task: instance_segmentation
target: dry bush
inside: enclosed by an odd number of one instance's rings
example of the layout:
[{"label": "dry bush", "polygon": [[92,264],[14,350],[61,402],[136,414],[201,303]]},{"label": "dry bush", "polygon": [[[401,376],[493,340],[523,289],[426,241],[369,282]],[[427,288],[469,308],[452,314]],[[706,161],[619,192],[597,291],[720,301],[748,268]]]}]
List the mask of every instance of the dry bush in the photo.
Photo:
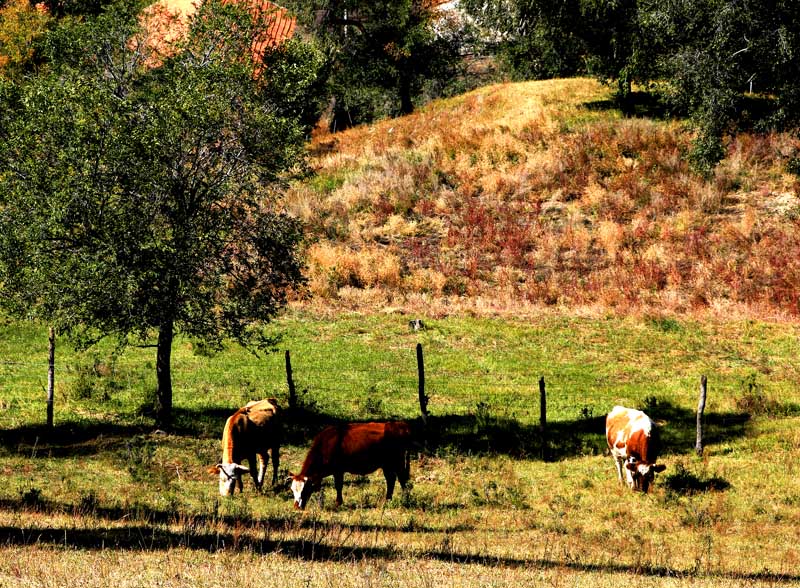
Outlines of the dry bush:
[{"label": "dry bush", "polygon": [[313,295],[329,298],[335,297],[340,289],[345,287],[366,288],[381,286],[392,288],[398,286],[401,280],[400,262],[396,256],[383,248],[375,247],[359,250],[355,250],[345,246],[322,242],[310,247],[307,255],[309,270],[309,289]]},{"label": "dry bush", "polygon": [[410,271],[408,275],[404,278],[403,284],[405,289],[411,292],[429,294],[435,296],[439,296],[443,293],[447,280],[446,276],[440,271],[428,268],[419,268]]}]

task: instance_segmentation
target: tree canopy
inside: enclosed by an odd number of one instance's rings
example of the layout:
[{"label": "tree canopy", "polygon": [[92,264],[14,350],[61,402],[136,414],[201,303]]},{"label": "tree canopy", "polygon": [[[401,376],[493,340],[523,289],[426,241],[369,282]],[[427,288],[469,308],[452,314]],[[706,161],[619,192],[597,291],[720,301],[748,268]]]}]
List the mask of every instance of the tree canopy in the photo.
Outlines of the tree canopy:
[{"label": "tree canopy", "polygon": [[86,22],[65,21],[47,38],[49,69],[20,83],[5,82],[0,88],[0,300],[16,315],[40,318],[86,343],[107,335],[141,343],[157,332],[157,420],[161,426],[170,426],[172,399],[170,351],[175,332],[218,344],[227,336],[249,346],[265,344],[257,324],[273,317],[286,302],[287,291],[302,280],[298,246],[302,237],[301,226],[277,207],[281,182],[300,167],[311,123],[319,112],[318,75],[323,59],[313,47],[297,40],[267,51],[262,65],[251,60],[251,41],[263,33],[264,22],[237,7],[212,0],[200,6],[176,55],[155,68],[135,12],[121,2]]},{"label": "tree canopy", "polygon": [[312,3],[296,1],[291,3],[298,11],[309,29],[328,46],[331,60],[330,91],[335,102],[332,127],[341,128],[380,117],[411,113],[427,85],[435,84],[444,85],[458,75],[465,36],[460,23],[444,17],[430,0],[320,0]]},{"label": "tree canopy", "polygon": [[[800,12],[791,0],[535,0],[462,0],[462,5],[483,28],[484,34],[515,77],[526,79],[588,74],[617,85],[617,97],[622,108],[629,108],[632,83],[657,91],[671,112],[690,115],[699,130],[692,158],[698,167],[707,171],[723,156],[721,136],[742,125],[754,124],[762,129],[797,125],[800,107]],[[755,112],[753,105],[759,101],[766,112]]]}]

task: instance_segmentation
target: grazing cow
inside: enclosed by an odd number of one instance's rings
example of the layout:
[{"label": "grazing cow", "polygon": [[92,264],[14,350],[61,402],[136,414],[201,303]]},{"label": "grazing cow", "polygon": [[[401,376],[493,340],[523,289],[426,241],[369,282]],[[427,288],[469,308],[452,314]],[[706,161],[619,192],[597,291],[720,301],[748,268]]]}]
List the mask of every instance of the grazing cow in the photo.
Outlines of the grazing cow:
[{"label": "grazing cow", "polygon": [[[210,469],[210,473],[217,473],[219,477],[219,491],[222,496],[233,495],[237,486],[241,493],[243,489],[242,474],[250,472],[257,490],[261,490],[269,457],[268,451],[271,452],[273,471],[272,484],[276,484],[280,458],[279,451],[281,432],[278,413],[279,407],[275,399],[250,402],[228,418],[223,429],[222,444],[222,462]],[[248,460],[249,468],[240,464],[246,459]]]},{"label": "grazing cow", "polygon": [[318,434],[313,441],[299,474],[290,474],[295,509],[304,509],[312,493],[320,488],[323,477],[333,475],[336,492],[336,506],[343,503],[342,490],[345,472],[363,476],[382,468],[387,484],[386,500],[391,499],[394,490],[395,480],[399,479],[402,488],[406,489],[410,468],[408,453],[410,442],[410,427],[405,421],[385,422],[354,423],[328,427]]},{"label": "grazing cow", "polygon": [[623,481],[623,468],[628,486],[633,490],[640,490],[647,493],[656,473],[664,471],[667,466],[656,463],[660,446],[657,427],[646,414],[641,411],[616,405],[606,417],[606,437],[611,454],[615,461],[620,481]]}]

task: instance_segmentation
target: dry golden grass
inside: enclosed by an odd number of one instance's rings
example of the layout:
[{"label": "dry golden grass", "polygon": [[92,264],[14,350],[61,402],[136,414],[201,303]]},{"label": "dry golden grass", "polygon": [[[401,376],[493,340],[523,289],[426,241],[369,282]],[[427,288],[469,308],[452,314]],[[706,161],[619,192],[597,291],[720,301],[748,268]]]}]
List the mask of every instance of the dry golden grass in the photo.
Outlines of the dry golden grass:
[{"label": "dry golden grass", "polygon": [[[323,242],[311,248],[309,269],[317,302],[371,310],[394,303],[413,310],[419,293],[425,295],[424,303],[440,309],[481,309],[564,307],[620,312],[712,313],[734,309],[745,316],[796,317],[800,309],[800,265],[784,261],[800,258],[798,180],[784,171],[786,161],[800,150],[800,143],[789,134],[737,135],[728,142],[728,155],[710,179],[693,174],[684,159],[692,139],[682,122],[624,118],[605,107],[610,91],[591,80],[572,79],[497,85],[435,103],[414,115],[316,138],[312,146],[316,179],[293,187],[286,204]],[[352,260],[355,255],[370,264],[388,262],[383,272],[370,272]],[[336,277],[320,285],[320,275]],[[431,286],[420,283],[431,275]]]},{"label": "dry golden grass", "polygon": [[[400,499],[383,504],[380,475],[371,476],[366,485],[347,483],[345,507],[334,511],[330,486],[322,509],[314,499],[307,512],[293,512],[285,495],[245,496],[219,505],[218,515],[194,512],[188,504],[174,503],[169,511],[105,510],[111,497],[88,509],[0,511],[0,586],[165,586],[169,587],[198,586],[493,586],[550,585],[609,587],[618,586],[791,586],[796,581],[800,555],[796,547],[798,493],[789,490],[796,468],[781,460],[797,454],[798,435],[777,452],[758,447],[758,437],[722,447],[707,456],[706,465],[679,457],[666,458],[672,473],[681,466],[702,477],[715,476],[731,485],[727,491],[683,495],[666,493],[663,480],[648,497],[634,494],[618,484],[609,457],[595,456],[548,464],[497,457],[430,457],[414,462],[414,488],[405,506]],[[205,484],[206,500],[216,491],[214,484]],[[194,482],[186,482],[184,490],[199,491]]]}]

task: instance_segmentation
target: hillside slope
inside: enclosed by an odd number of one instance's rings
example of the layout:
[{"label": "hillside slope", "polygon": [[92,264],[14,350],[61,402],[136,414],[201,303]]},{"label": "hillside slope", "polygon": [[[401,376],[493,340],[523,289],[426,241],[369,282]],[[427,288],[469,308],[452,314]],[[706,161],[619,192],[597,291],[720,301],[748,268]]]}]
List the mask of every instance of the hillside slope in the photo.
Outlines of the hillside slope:
[{"label": "hillside slope", "polygon": [[311,147],[316,177],[291,189],[286,205],[309,225],[314,241],[308,250],[310,291],[314,300],[339,307],[366,310],[393,307],[439,315],[455,312],[528,313],[550,306],[597,311],[686,313],[700,311],[795,317],[800,299],[800,204],[797,178],[785,172],[786,159],[797,155],[800,144],[789,135],[739,135],[729,140],[727,156],[710,180],[692,173],[685,159],[692,138],[683,122],[624,117],[608,106],[609,90],[589,79],[572,79],[497,85],[433,104],[414,115],[316,138]]}]

